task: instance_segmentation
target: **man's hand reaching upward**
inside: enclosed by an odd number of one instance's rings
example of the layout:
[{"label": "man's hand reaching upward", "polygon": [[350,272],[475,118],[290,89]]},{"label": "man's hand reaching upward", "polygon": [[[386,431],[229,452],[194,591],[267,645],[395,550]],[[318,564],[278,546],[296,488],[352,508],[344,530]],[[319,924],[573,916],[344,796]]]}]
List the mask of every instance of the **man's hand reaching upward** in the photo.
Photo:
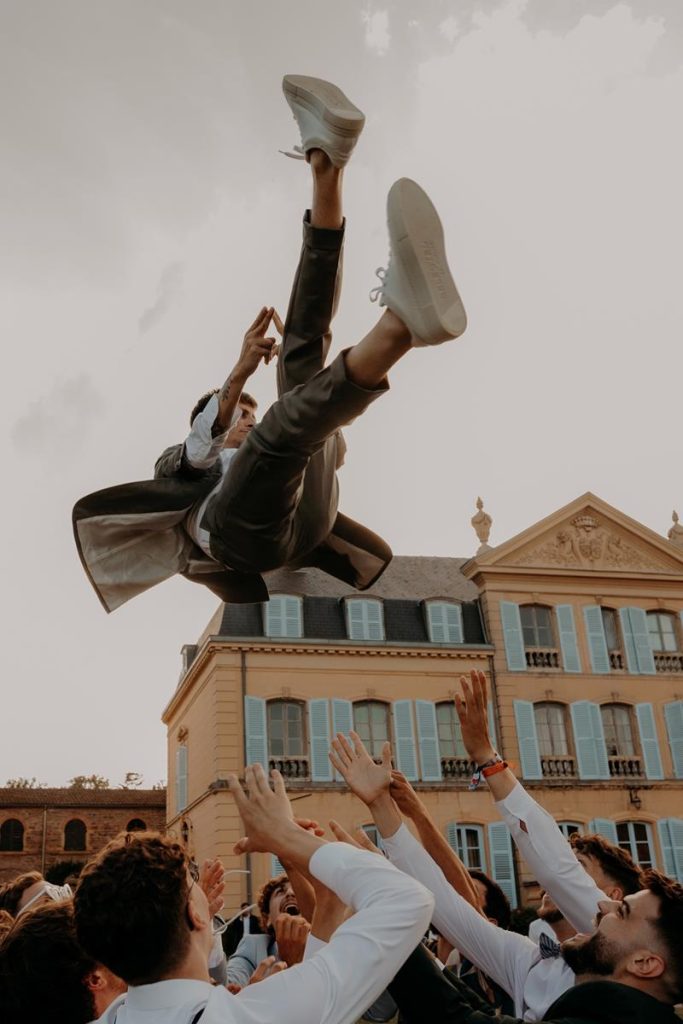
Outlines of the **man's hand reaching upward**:
[{"label": "man's hand reaching upward", "polygon": [[219,407],[214,429],[214,435],[228,430],[232,424],[232,419],[247,381],[262,361],[269,362],[276,352],[276,338],[265,336],[276,313],[273,307],[262,307],[255,319],[246,331],[238,360],[219,392]]},{"label": "man's hand reaching upward", "polygon": [[382,763],[378,765],[370,756],[357,733],[349,732],[353,747],[341,732],[332,741],[333,751],[328,755],[334,767],[343,777],[354,794],[370,807],[384,793],[388,794],[391,781],[391,749],[389,743],[384,744],[382,752]]}]

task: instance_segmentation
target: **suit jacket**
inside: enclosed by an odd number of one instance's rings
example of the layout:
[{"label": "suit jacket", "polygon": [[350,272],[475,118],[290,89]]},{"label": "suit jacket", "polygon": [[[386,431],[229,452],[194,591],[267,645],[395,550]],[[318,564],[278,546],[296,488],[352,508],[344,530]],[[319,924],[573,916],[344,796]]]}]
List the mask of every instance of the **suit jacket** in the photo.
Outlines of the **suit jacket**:
[{"label": "suit jacket", "polygon": [[259,964],[267,957],[273,955],[277,957],[277,944],[274,938],[268,933],[254,935],[247,935],[242,938],[234,954],[229,958],[227,968],[227,984],[237,984],[243,987],[249,984],[249,980]]},{"label": "suit jacket", "polygon": [[[193,468],[184,457],[184,444],[167,448],[156,462],[154,479],[111,487],[86,496],[76,503],[72,516],[75,540],[82,565],[105,610],[111,612],[132,598],[176,574],[206,586],[224,602],[253,603],[268,601],[268,591],[261,574],[238,572],[211,559],[193,541],[184,528],[184,520],[194,504],[208,495],[220,478],[221,470],[219,461],[207,470]],[[380,536],[338,512],[331,531],[323,543],[300,558],[291,568],[310,566],[319,568],[360,590],[367,589],[381,574],[393,556],[390,549]]]}]

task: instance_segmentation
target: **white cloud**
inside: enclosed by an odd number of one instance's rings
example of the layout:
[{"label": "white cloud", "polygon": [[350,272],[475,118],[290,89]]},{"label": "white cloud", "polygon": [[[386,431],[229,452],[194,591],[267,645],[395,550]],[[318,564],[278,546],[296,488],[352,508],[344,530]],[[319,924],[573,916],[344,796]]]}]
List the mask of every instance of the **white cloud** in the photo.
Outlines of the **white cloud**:
[{"label": "white cloud", "polygon": [[389,50],[391,39],[389,31],[389,16],[386,10],[372,12],[363,12],[362,19],[365,24],[365,41],[368,48],[381,56],[385,55]]}]

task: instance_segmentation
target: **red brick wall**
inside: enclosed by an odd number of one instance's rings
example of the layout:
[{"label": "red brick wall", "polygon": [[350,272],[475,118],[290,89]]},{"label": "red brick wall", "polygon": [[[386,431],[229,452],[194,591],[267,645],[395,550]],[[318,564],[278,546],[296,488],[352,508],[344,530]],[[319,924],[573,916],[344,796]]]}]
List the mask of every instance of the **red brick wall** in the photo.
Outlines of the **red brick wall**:
[{"label": "red brick wall", "polygon": [[[163,831],[165,826],[165,810],[150,807],[134,808],[78,808],[57,807],[48,809],[45,818],[46,825],[44,866],[45,870],[58,861],[69,860],[87,860],[120,831],[124,830],[129,822],[135,818],[141,819],[149,829]],[[0,852],[0,882],[8,881],[20,873],[31,870],[41,870],[43,863],[43,832],[44,812],[42,807],[23,807],[13,808],[5,806],[0,811],[0,825],[9,818],[19,819],[24,826],[24,848],[22,852]],[[86,852],[64,851],[64,827],[71,819],[79,819],[86,824]]]}]

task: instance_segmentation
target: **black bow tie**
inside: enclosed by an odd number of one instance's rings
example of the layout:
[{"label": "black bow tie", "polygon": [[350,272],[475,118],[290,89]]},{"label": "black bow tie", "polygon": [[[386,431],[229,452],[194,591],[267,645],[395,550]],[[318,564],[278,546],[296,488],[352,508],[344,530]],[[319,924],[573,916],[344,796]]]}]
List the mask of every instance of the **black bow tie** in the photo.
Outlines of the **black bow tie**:
[{"label": "black bow tie", "polygon": [[555,958],[559,957],[561,952],[560,944],[556,942],[544,933],[541,933],[539,940],[539,947],[542,959]]}]

